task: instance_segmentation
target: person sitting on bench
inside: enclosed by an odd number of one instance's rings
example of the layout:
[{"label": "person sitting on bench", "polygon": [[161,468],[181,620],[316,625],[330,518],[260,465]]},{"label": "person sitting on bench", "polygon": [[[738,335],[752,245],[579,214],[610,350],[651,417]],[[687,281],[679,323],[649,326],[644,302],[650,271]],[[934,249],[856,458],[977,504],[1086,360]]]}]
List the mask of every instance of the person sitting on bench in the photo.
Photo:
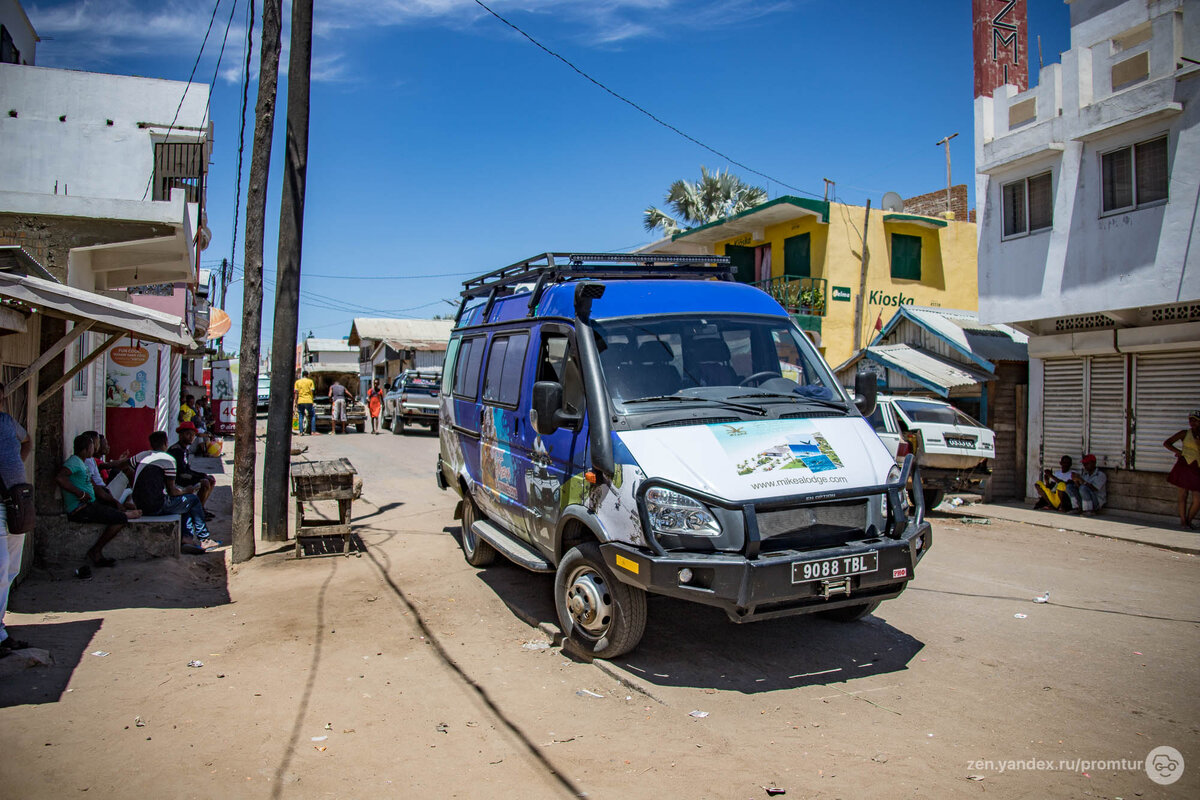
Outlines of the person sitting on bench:
[{"label": "person sitting on bench", "polygon": [[221,544],[211,539],[204,517],[204,511],[196,492],[199,487],[195,485],[180,487],[176,485],[176,462],[167,452],[167,435],[165,431],[154,431],[149,438],[150,450],[139,454],[132,459],[136,469],[133,483],[132,498],[139,509],[149,515],[179,515],[184,523],[183,542],[190,552],[200,552],[217,547]]},{"label": "person sitting on bench", "polygon": [[96,486],[85,464],[86,460],[91,458],[94,450],[94,439],[88,434],[82,434],[74,438],[72,456],[67,459],[56,475],[56,480],[62,490],[65,511],[69,520],[76,523],[100,523],[106,526],[95,543],[86,553],[91,566],[108,567],[115,565],[115,560],[104,556],[103,549],[127,524],[129,520],[139,518],[143,512],[136,510],[123,510],[118,502],[105,490],[98,501]]}]

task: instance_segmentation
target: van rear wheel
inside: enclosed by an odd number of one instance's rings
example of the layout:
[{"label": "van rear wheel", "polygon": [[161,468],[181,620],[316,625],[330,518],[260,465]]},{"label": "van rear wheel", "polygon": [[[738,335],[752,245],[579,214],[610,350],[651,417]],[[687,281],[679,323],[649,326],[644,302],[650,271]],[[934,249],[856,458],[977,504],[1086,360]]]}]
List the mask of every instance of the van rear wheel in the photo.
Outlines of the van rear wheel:
[{"label": "van rear wheel", "polygon": [[852,622],[857,621],[870,614],[878,608],[880,600],[862,604],[846,606],[817,613],[823,618],[839,622]]},{"label": "van rear wheel", "polygon": [[461,536],[461,546],[467,563],[476,567],[485,567],[491,565],[495,560],[497,554],[495,549],[486,541],[478,537],[472,530],[472,526],[481,516],[473,501],[469,495],[465,495],[463,500]]},{"label": "van rear wheel", "polygon": [[558,566],[555,578],[555,605],[560,624],[566,638],[591,657],[607,659],[623,655],[636,647],[644,633],[647,617],[646,592],[619,582],[606,565],[598,545],[593,542],[586,542],[569,549]]}]

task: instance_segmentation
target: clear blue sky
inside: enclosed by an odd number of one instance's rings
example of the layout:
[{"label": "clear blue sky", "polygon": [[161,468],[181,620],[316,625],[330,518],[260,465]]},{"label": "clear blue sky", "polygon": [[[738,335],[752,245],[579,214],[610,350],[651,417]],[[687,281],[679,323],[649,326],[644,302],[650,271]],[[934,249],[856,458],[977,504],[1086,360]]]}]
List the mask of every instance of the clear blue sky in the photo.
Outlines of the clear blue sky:
[{"label": "clear blue sky", "polygon": [[[649,204],[660,205],[671,181],[731,165],[643,116],[571,71],[468,0],[317,0],[300,331],[333,338],[347,335],[354,316],[428,316],[450,312],[463,278],[548,250],[623,250],[658,237],[643,230],[640,213]],[[495,0],[489,6],[600,81],[701,141],[777,180],[818,196],[829,177],[841,202],[878,205],[885,190],[911,196],[944,187],[945,163],[939,138],[958,131],[952,146],[955,183],[973,184],[971,3],[967,0],[913,3],[809,0]],[[38,65],[187,80],[216,0],[28,0],[25,10],[39,33]],[[212,245],[201,256],[205,267],[231,255],[246,0],[238,4],[212,100],[215,140],[208,193]],[[1068,7],[1060,0],[1029,0],[1032,59],[1039,34],[1046,64],[1069,46]],[[286,82],[281,79],[264,257],[269,288],[275,272]],[[211,81],[233,0],[220,0],[216,21],[195,80]],[[225,346],[236,350],[240,327],[242,282],[232,284],[227,305],[235,324]],[[732,170],[775,195],[799,193],[733,166]],[[256,84],[251,85],[244,168],[248,171]],[[274,294],[267,291],[263,347],[269,344]],[[235,264],[243,262],[245,179]]]}]

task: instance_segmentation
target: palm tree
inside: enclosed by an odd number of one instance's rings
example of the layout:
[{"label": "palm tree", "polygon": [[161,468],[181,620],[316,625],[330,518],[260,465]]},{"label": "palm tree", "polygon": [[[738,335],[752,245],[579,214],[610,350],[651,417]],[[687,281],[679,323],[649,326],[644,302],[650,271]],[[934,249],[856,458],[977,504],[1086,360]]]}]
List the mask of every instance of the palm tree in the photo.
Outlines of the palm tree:
[{"label": "palm tree", "polygon": [[665,199],[677,217],[673,217],[655,206],[648,206],[643,213],[645,230],[650,231],[660,228],[668,236],[739,213],[767,201],[767,193],[763,188],[746,184],[738,176],[731,174],[728,170],[712,172],[701,166],[701,180],[694,182],[678,180],[671,184]]}]

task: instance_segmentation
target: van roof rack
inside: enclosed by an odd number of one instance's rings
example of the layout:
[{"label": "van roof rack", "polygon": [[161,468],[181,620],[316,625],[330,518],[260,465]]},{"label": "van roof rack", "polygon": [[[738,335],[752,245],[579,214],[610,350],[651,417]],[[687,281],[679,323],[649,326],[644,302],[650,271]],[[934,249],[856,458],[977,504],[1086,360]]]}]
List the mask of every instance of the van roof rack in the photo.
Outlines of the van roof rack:
[{"label": "van roof rack", "polygon": [[499,294],[499,290],[522,283],[537,282],[536,295],[547,283],[574,279],[619,279],[642,278],[668,279],[679,278],[714,278],[726,280],[733,280],[733,269],[728,256],[655,254],[546,252],[463,282],[463,299]]}]

